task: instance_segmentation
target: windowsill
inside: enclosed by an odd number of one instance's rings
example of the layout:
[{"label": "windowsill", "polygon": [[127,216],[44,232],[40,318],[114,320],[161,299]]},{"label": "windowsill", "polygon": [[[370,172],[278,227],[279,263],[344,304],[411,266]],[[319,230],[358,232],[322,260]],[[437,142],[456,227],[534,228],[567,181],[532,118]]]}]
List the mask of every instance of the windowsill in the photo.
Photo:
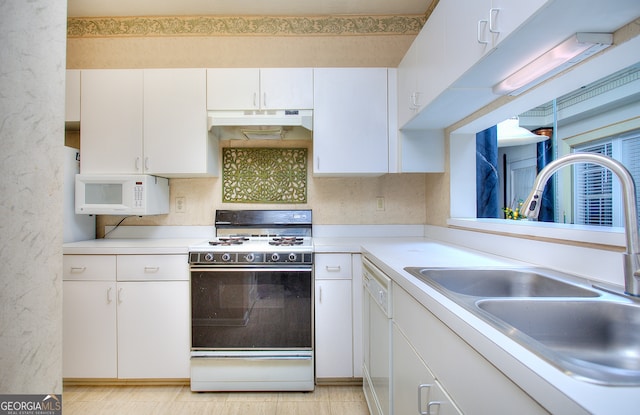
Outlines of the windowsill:
[{"label": "windowsill", "polygon": [[568,241],[581,244],[604,245],[619,248],[625,248],[625,235],[624,228],[618,227],[605,227],[539,222],[524,220],[489,219],[469,218],[451,218],[446,221],[449,226],[482,232],[504,234],[508,236],[520,236],[546,240]]}]

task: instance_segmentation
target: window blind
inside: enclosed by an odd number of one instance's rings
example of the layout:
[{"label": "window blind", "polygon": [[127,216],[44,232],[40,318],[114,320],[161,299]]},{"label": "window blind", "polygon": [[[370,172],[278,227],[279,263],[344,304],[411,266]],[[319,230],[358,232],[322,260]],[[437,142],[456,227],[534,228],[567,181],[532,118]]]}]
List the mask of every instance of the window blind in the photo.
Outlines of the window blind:
[{"label": "window blind", "polygon": [[[613,226],[613,195],[612,174],[609,170],[597,165],[589,163],[581,163],[576,165],[575,174],[575,221],[579,224],[609,226]],[[612,142],[610,141],[580,148],[580,152],[600,153],[608,156],[612,156]]]}]

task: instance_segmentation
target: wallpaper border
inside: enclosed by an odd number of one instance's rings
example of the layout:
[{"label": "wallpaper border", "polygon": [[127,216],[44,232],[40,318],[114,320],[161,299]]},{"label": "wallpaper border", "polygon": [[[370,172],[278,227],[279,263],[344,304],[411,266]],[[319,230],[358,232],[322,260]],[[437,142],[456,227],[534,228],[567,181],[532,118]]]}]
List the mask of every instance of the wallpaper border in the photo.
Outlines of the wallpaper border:
[{"label": "wallpaper border", "polygon": [[248,17],[190,16],[142,17],[68,17],[67,38],[129,37],[224,36],[307,36],[384,35],[417,35],[427,19],[428,14],[422,15],[356,16],[283,17],[263,16]]}]

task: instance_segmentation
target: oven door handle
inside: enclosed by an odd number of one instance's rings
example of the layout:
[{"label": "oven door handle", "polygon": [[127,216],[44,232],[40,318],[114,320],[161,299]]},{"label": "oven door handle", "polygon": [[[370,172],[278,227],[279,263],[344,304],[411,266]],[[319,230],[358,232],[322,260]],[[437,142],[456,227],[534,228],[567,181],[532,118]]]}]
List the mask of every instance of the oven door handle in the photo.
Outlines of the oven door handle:
[{"label": "oven door handle", "polygon": [[312,272],[312,267],[258,267],[254,268],[249,266],[229,267],[222,268],[207,266],[191,266],[190,270],[193,271],[223,272]]}]

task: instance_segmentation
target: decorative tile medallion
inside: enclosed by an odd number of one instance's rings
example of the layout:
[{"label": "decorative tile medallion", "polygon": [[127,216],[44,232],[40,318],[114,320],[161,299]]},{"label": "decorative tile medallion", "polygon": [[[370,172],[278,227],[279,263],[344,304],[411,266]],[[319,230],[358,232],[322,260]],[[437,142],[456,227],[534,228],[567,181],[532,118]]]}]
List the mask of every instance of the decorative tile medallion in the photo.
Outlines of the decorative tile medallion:
[{"label": "decorative tile medallion", "polygon": [[222,201],[233,203],[307,203],[307,148],[223,148],[223,157],[222,176],[223,182]]},{"label": "decorative tile medallion", "polygon": [[355,16],[317,16],[313,17],[243,16],[232,17],[210,16],[99,17],[72,17],[68,19],[67,34],[68,38],[115,37],[197,36],[293,36],[378,35],[415,35],[420,31],[429,15]]}]

